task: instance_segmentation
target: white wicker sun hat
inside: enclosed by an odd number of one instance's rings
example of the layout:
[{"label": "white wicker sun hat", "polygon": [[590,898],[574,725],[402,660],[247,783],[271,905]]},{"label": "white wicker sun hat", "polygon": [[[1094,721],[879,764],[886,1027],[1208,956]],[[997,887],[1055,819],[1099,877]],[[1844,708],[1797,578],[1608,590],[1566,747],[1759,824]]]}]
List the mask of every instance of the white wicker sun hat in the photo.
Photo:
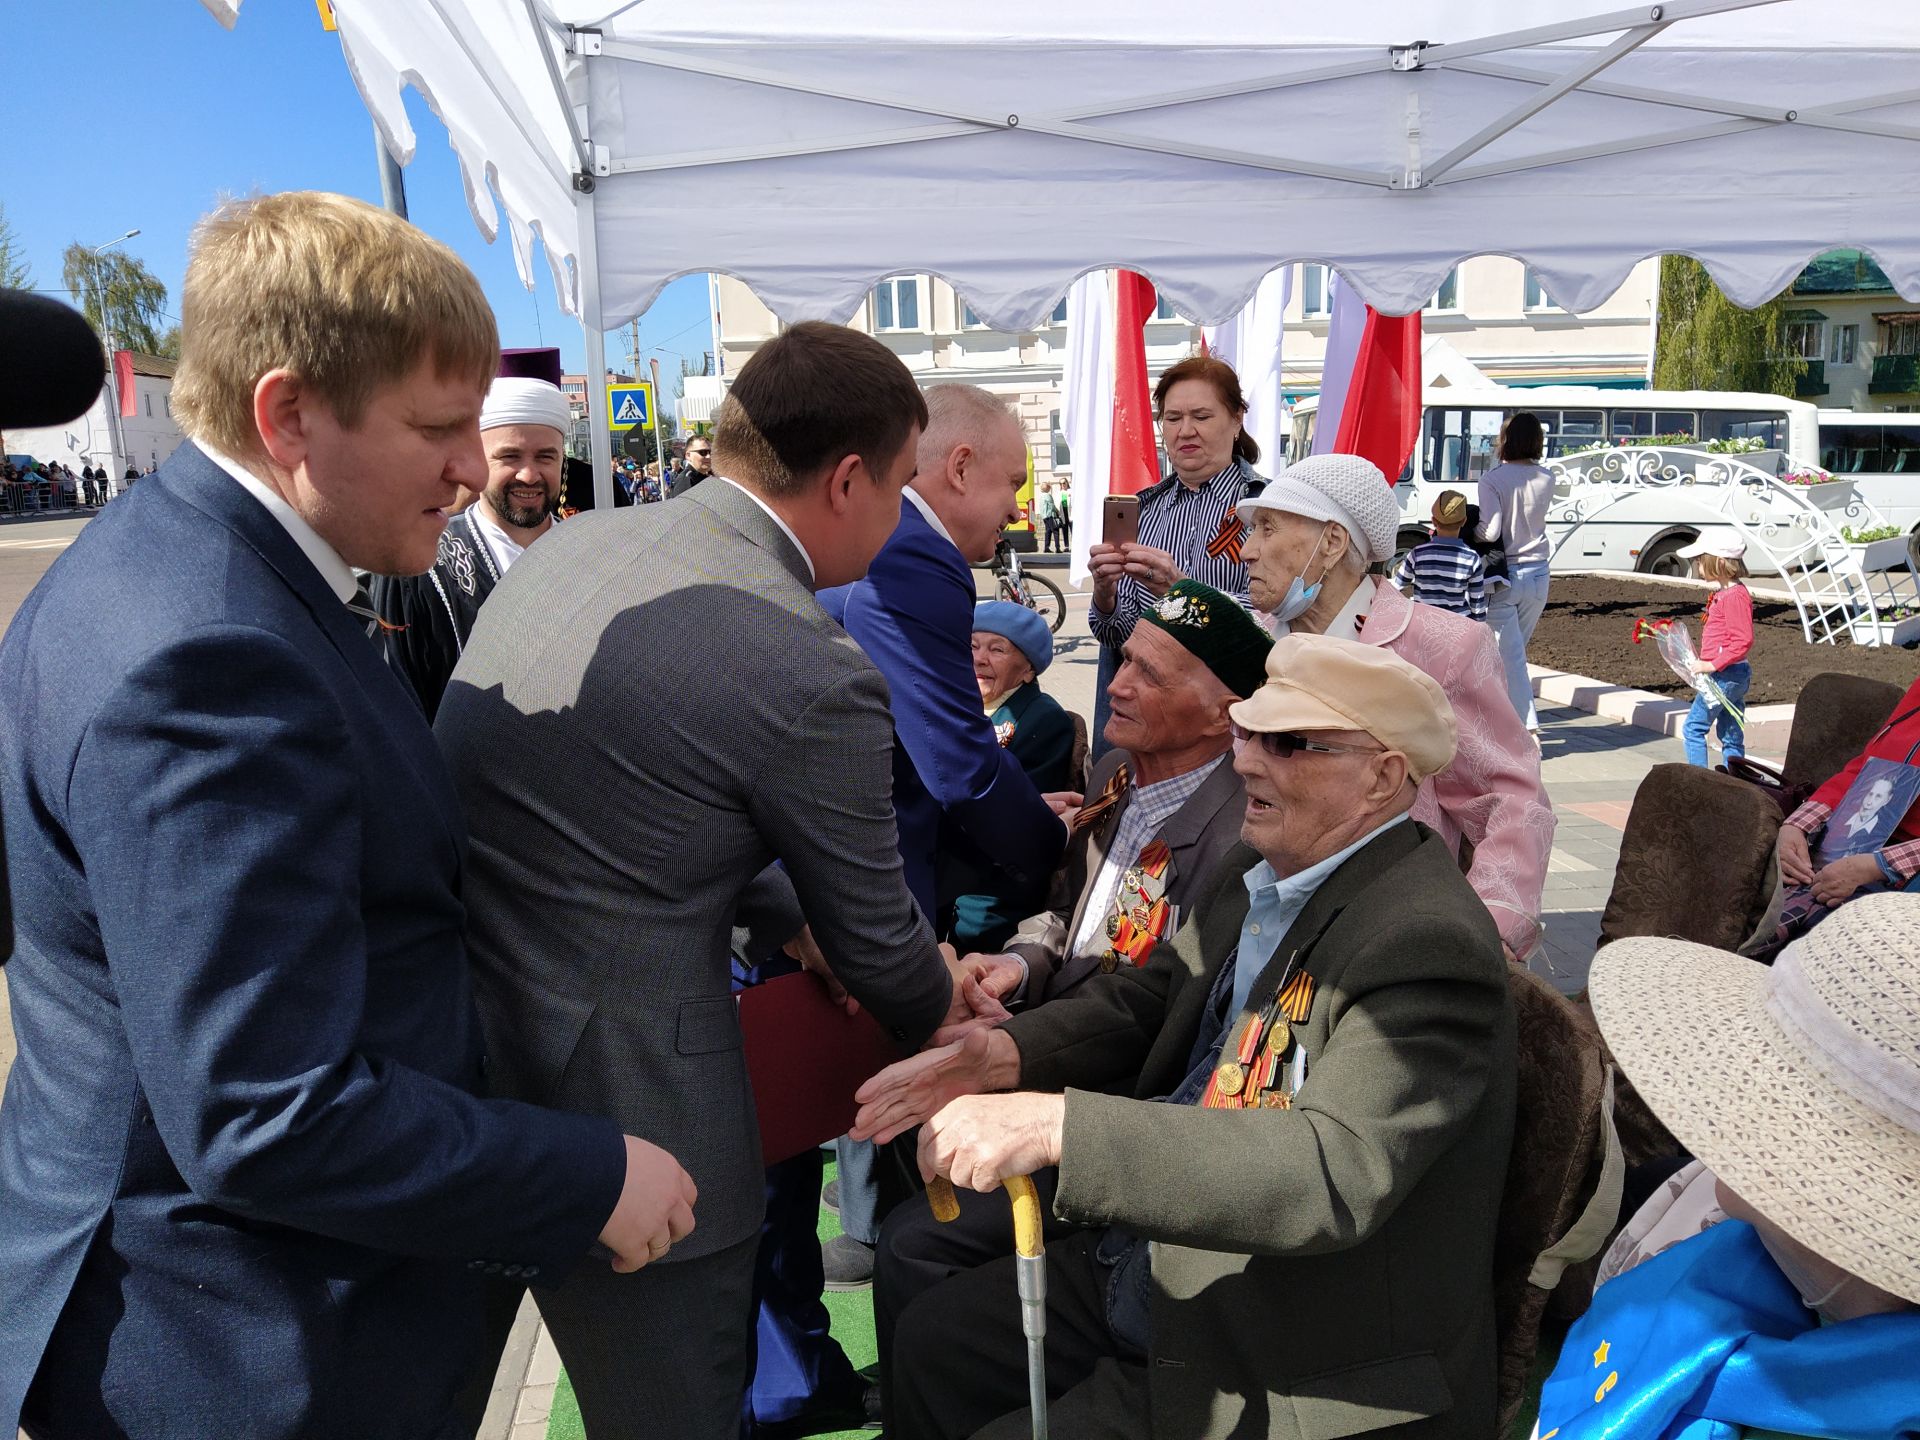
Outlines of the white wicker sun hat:
[{"label": "white wicker sun hat", "polygon": [[1721,950],[1677,940],[1633,937],[1608,945],[1596,959],[1589,983],[1594,1012],[1607,1041],[1639,1092],[1683,1144],[1751,1205],[1812,1251],[1882,1289],[1920,1304],[1920,895],[1888,894],[1855,898],[1781,952],[1772,968]]}]

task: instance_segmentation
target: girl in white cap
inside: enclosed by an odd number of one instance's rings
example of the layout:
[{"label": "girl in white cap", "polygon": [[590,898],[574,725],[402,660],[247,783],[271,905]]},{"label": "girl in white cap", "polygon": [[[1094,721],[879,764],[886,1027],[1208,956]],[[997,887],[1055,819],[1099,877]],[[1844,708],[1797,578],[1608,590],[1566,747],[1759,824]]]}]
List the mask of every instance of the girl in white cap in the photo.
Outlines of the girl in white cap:
[{"label": "girl in white cap", "polygon": [[1716,582],[1717,588],[1708,602],[1698,655],[1691,665],[1696,674],[1710,674],[1734,710],[1723,708],[1697,693],[1682,729],[1689,764],[1704,766],[1708,764],[1706,736],[1710,726],[1717,730],[1724,761],[1744,755],[1744,730],[1734,711],[1741,709],[1752,678],[1747,658],[1754,640],[1752,597],[1745,584],[1744,543],[1736,537],[1702,538],[1679,552],[1680,556],[1694,561],[1694,576]]}]

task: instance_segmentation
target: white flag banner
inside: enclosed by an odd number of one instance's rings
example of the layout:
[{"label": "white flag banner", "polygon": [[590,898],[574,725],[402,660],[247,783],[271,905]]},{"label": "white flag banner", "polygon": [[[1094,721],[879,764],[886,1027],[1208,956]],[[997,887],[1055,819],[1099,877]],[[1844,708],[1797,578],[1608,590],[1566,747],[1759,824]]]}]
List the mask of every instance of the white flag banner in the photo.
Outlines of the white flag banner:
[{"label": "white flag banner", "polygon": [[1339,433],[1348,390],[1366,328],[1367,306],[1359,295],[1342,282],[1336,271],[1329,273],[1331,312],[1311,454],[1333,453]]},{"label": "white flag banner", "polygon": [[1286,465],[1289,419],[1282,386],[1282,354],[1285,308],[1291,296],[1293,266],[1287,265],[1266,274],[1249,302],[1238,314],[1220,326],[1205,328],[1209,351],[1234,367],[1249,407],[1243,425],[1260,448],[1259,473],[1273,477]]},{"label": "white flag banner", "polygon": [[1069,575],[1076,587],[1090,576],[1090,548],[1100,530],[1101,503],[1107,493],[1111,471],[1116,377],[1114,274],[1104,270],[1087,273],[1074,282],[1067,295],[1067,348],[1063,366],[1063,428],[1073,462],[1070,487],[1072,528]]}]

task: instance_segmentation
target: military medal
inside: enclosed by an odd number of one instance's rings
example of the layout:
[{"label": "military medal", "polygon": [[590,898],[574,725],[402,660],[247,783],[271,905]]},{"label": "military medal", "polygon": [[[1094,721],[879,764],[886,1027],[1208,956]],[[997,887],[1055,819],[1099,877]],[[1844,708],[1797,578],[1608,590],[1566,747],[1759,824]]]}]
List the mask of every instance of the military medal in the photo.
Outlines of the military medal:
[{"label": "military medal", "polygon": [[1225,1061],[1215,1070],[1215,1085],[1220,1094],[1227,1096],[1239,1096],[1245,1084],[1245,1071],[1237,1062]]},{"label": "military medal", "polygon": [[1276,1057],[1284,1054],[1291,1042],[1292,1035],[1290,1026],[1286,1018],[1276,1018],[1268,1032],[1266,1047],[1269,1054]]},{"label": "military medal", "polygon": [[1136,966],[1144,964],[1154,945],[1168,930],[1173,910],[1164,896],[1170,876],[1171,847],[1157,839],[1143,848],[1136,862],[1124,872],[1104,929],[1109,947],[1102,961],[1102,970],[1111,973],[1123,959]]}]

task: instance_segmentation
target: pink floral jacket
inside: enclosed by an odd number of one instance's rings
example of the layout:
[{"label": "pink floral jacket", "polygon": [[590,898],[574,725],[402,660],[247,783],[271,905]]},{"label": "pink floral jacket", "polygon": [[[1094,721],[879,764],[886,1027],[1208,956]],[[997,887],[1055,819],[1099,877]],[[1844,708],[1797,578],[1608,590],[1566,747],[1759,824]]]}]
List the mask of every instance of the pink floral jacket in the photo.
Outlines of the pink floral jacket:
[{"label": "pink floral jacket", "polygon": [[1443,688],[1455,712],[1459,739],[1453,764],[1421,785],[1411,816],[1437,831],[1457,852],[1463,835],[1475,847],[1467,879],[1493,915],[1504,942],[1523,959],[1538,938],[1543,889],[1556,822],[1541,776],[1540,755],[1511,704],[1493,632],[1486,624],[1409,600],[1393,587],[1375,579],[1376,591],[1358,640],[1385,647],[1433,677]]}]

